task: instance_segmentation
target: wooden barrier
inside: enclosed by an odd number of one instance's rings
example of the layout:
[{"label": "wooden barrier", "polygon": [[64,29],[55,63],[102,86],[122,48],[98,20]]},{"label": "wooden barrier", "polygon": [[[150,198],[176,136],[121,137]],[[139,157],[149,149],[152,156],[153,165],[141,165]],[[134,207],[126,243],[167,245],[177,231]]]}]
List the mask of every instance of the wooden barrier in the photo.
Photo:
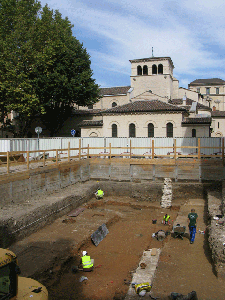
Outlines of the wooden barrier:
[{"label": "wooden barrier", "polygon": [[[130,144],[125,147],[112,147],[110,142],[108,147],[89,147],[89,143],[87,147],[81,147],[81,140],[79,140],[79,148],[70,148],[70,142],[68,142],[68,149],[62,149],[39,150],[25,151],[0,152],[0,167],[4,167],[6,163],[6,172],[10,174],[10,168],[16,165],[25,164],[27,165],[26,169],[29,170],[30,168],[30,164],[38,161],[36,160],[30,160],[30,153],[39,153],[40,161],[43,161],[44,168],[48,162],[54,163],[57,165],[64,161],[64,158],[70,163],[71,159],[80,160],[85,158],[89,159],[90,158],[94,159],[98,157],[107,158],[111,160],[117,158],[125,158],[130,160],[134,158],[137,159],[142,159],[141,163],[143,164],[156,163],[155,160],[160,159],[172,159],[175,161],[182,158],[183,159],[187,158],[195,160],[220,158],[224,166],[224,139],[223,137],[221,147],[202,147],[199,137],[197,146],[177,146],[176,139],[174,139],[173,143],[173,147],[155,147],[154,139],[149,147],[132,147],[132,143],[130,139]],[[201,153],[201,149],[219,149],[217,153],[209,155],[205,155]],[[158,149],[168,149],[167,155],[158,155],[154,152]],[[193,149],[193,153],[186,155],[182,154],[178,151],[183,149]],[[142,155],[134,152],[138,149],[143,149],[143,153],[146,148],[150,152],[145,153]],[[56,156],[51,158],[46,158],[46,153],[49,155],[52,151],[56,152]],[[59,155],[59,151],[63,152],[64,151],[68,153],[67,156],[62,158]],[[121,154],[114,154],[112,150],[116,150],[120,149]],[[71,151],[76,150],[78,154],[74,156],[71,156]],[[99,154],[94,154],[92,150],[95,150],[98,149]],[[22,155],[26,154],[26,162]],[[158,163],[165,163],[162,160]],[[169,151],[172,149],[172,152]]]}]

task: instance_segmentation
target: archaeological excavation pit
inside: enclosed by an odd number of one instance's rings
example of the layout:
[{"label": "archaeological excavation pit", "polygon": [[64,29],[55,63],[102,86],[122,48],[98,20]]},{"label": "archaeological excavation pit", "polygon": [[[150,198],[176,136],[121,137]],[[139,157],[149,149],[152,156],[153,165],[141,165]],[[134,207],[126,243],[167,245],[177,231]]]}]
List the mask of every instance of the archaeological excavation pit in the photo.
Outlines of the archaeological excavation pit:
[{"label": "archaeological excavation pit", "polygon": [[[154,276],[151,294],[162,299],[167,299],[172,292],[178,292],[185,295],[195,289],[199,299],[224,299],[225,290],[223,280],[217,277],[216,269],[212,260],[212,256],[208,241],[207,225],[209,224],[208,216],[207,199],[208,192],[221,193],[221,184],[183,183],[172,182],[172,206],[168,208],[162,207],[161,202],[164,194],[165,180],[155,182],[134,183],[124,182],[95,182],[95,190],[98,185],[106,192],[103,200],[96,200],[93,196],[94,188],[90,194],[90,200],[85,200],[76,208],[82,208],[80,213],[75,217],[69,217],[66,213],[53,222],[17,243],[17,247],[26,249],[26,254],[19,256],[20,265],[25,275],[29,275],[30,270],[42,261],[42,266],[30,275],[47,285],[51,299],[99,299],[103,300],[110,299],[126,299],[130,283],[140,263],[144,251],[155,248],[161,251]],[[179,221],[186,222],[187,216],[191,208],[195,208],[199,218],[195,243],[190,245],[187,229],[183,239],[175,239],[172,233],[160,242],[151,235],[161,229],[165,231],[172,231],[172,226],[166,226],[161,223],[164,213],[169,213],[173,224]],[[87,273],[80,271],[74,273],[72,268],[78,264],[82,250],[86,250],[95,261],[95,268],[93,272]],[[107,226],[109,233],[96,247],[91,240],[91,235],[103,222]],[[50,253],[55,258],[48,264]],[[85,276],[89,279],[80,282],[81,276]],[[152,219],[158,219],[154,225]],[[149,292],[144,298],[149,299]],[[36,253],[37,258],[33,259]]]}]

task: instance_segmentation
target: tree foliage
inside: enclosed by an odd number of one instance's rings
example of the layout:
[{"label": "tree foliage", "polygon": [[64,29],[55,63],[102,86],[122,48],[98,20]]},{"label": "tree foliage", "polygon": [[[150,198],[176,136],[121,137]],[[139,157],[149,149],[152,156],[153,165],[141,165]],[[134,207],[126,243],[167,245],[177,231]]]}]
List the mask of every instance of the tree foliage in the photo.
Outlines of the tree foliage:
[{"label": "tree foliage", "polygon": [[52,135],[62,126],[65,119],[70,113],[72,108],[75,104],[83,106],[93,104],[98,100],[99,88],[92,76],[90,57],[83,46],[72,34],[72,25],[68,18],[63,18],[59,11],[53,11],[47,5],[41,9],[40,1],[32,0],[0,0],[0,108],[3,113],[13,110],[19,113],[20,129],[20,134],[24,136],[32,121],[35,117],[40,116]]}]

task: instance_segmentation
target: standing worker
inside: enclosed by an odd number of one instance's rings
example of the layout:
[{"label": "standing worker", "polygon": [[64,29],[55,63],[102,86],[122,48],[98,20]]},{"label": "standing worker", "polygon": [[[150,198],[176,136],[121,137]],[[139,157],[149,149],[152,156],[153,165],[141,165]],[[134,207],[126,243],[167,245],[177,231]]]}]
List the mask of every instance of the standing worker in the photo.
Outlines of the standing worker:
[{"label": "standing worker", "polygon": [[100,188],[99,188],[95,194],[96,198],[99,199],[103,199],[104,193]]},{"label": "standing worker", "polygon": [[170,216],[168,214],[164,214],[166,215],[163,217],[163,224],[165,225],[169,224],[167,225],[170,225],[169,220],[170,222]]},{"label": "standing worker", "polygon": [[84,271],[88,272],[93,270],[94,266],[93,267],[94,261],[94,259],[91,259],[89,255],[88,257],[88,253],[85,251],[83,251],[82,255],[83,253],[83,255],[81,259],[82,266],[83,270]]},{"label": "standing worker", "polygon": [[195,209],[191,209],[191,213],[188,214],[188,221],[190,236],[190,243],[193,244],[195,239],[196,229],[197,222],[198,216],[196,212],[195,214]]}]

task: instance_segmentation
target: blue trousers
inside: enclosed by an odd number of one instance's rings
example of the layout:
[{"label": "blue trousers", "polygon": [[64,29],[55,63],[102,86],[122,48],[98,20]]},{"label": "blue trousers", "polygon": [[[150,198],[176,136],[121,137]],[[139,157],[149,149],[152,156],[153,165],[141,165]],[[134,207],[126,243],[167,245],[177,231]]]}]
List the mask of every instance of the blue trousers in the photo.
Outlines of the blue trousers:
[{"label": "blue trousers", "polygon": [[196,226],[189,226],[190,240],[192,242],[194,242],[195,238],[196,230]]}]

